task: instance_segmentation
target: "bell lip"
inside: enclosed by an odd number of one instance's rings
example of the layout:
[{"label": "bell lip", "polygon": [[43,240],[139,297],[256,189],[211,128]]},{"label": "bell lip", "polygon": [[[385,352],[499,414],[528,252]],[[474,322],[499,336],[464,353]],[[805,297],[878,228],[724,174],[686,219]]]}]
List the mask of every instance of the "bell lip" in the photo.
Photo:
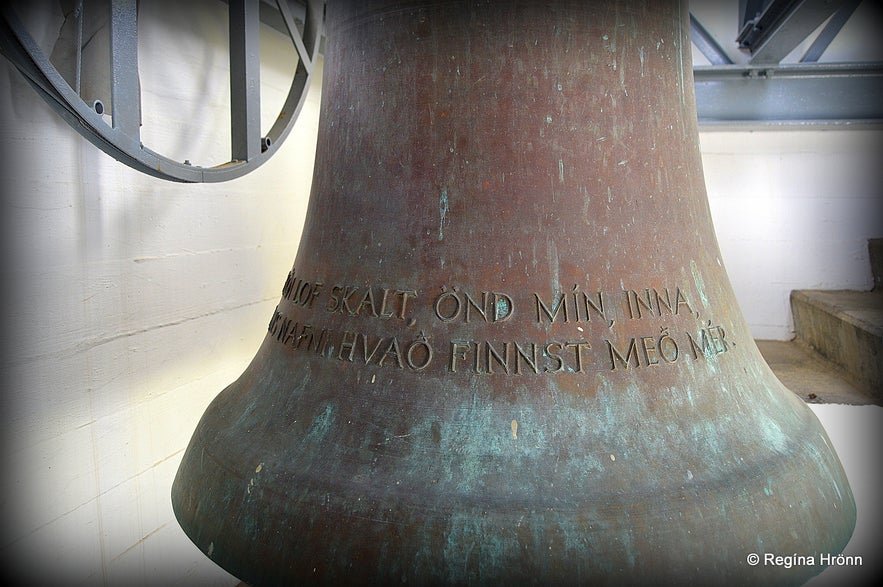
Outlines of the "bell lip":
[{"label": "bell lip", "polygon": [[[172,504],[174,513],[186,535],[212,560],[237,577],[255,584],[270,581],[302,579],[315,579],[306,567],[298,568],[291,560],[298,553],[285,549],[270,558],[279,557],[277,561],[256,565],[262,554],[250,547],[255,536],[247,537],[241,527],[242,535],[226,542],[217,538],[231,538],[231,527],[214,519],[229,507],[221,496],[234,494],[247,495],[253,490],[255,499],[263,500],[269,511],[290,511],[288,506],[277,507],[272,504],[291,500],[267,486],[248,486],[251,469],[241,468],[247,474],[239,474],[230,463],[219,458],[205,443],[203,425],[214,408],[212,404],[203,417],[186,451],[172,487]],[[791,444],[799,452],[789,455],[775,470],[784,478],[798,478],[806,485],[808,476],[806,468],[788,469],[802,453],[806,465],[818,461],[818,450],[827,451],[838,468],[828,478],[820,472],[815,477],[828,483],[841,497],[841,507],[824,514],[825,507],[806,496],[793,495],[794,504],[804,509],[817,509],[810,516],[827,516],[820,522],[816,522],[815,527],[823,529],[814,548],[803,547],[807,555],[838,554],[846,547],[854,531],[857,511],[854,498],[844,471],[820,423],[808,407],[804,406],[811,416],[805,420],[804,433],[822,439],[821,445],[814,447],[793,438]],[[770,477],[767,467],[756,464],[745,469],[754,471],[752,475],[736,476],[740,483],[733,483],[731,479],[722,479],[715,483],[698,483],[689,492],[683,487],[669,487],[666,492],[652,491],[625,496],[609,494],[585,501],[579,505],[591,505],[595,510],[615,512],[621,518],[623,511],[642,509],[649,501],[676,504],[704,503],[715,490],[729,489],[731,502],[751,494],[761,495],[763,483],[759,482]],[[384,508],[392,503],[399,505],[399,513],[406,510],[409,516],[424,520],[435,519],[443,526],[449,525],[451,516],[498,517],[505,518],[504,522],[497,521],[490,525],[497,528],[513,527],[520,516],[531,513],[538,518],[567,516],[578,517],[584,510],[577,505],[567,508],[543,506],[541,495],[537,503],[524,504],[519,508],[495,511],[491,502],[476,500],[472,503],[456,502],[449,508],[430,510],[418,506],[418,496],[402,494],[383,503]],[[723,564],[718,556],[709,569],[703,568],[700,557],[694,578],[708,581],[709,571],[719,574],[722,580],[742,579],[762,583],[768,580],[779,585],[782,581],[800,583],[820,573],[825,567],[820,565],[791,568],[785,576],[779,570],[745,566],[745,555],[751,551],[746,545],[746,552],[731,552]],[[636,581],[667,576],[672,580],[686,579],[678,571],[687,572],[682,565],[686,553],[674,550],[665,555],[666,542],[659,542],[650,567],[625,570],[582,569],[583,573],[595,574],[599,577]],[[713,522],[707,536],[697,539],[697,545],[715,542],[725,533],[733,533],[741,506],[723,504],[723,509],[729,512]],[[328,531],[355,530],[370,535],[370,521],[352,516],[345,522],[347,515],[333,515],[337,522]],[[793,543],[776,548],[775,541],[781,538],[772,533],[773,537],[756,534],[756,541],[750,545],[759,551],[792,554],[795,550]],[[194,460],[215,470],[208,476],[221,479],[220,483],[199,489],[199,479],[193,477],[191,468]],[[644,522],[655,517],[657,524],[662,524],[690,508],[674,508],[644,516]],[[339,562],[323,568],[332,581],[345,577],[354,570]],[[226,529],[212,537],[198,517],[207,515],[211,525]],[[317,505],[320,493],[335,494],[335,488],[324,485],[310,492]],[[281,524],[290,528],[293,520],[309,517],[305,511],[283,516],[289,522]],[[556,580],[570,580],[574,576],[561,574],[561,569],[552,574],[546,569],[546,577]],[[524,576],[538,577],[544,575],[541,568],[523,570]],[[264,535],[264,539],[279,540],[277,523],[274,530]],[[586,540],[588,544],[583,555],[592,556],[593,544],[591,534]],[[195,498],[197,505],[187,504],[194,494],[207,491],[207,498]],[[381,520],[375,521],[375,526],[399,523],[397,519]],[[621,523],[621,519],[602,517],[594,522]],[[207,514],[200,512],[212,499],[215,503]],[[329,542],[325,547],[333,551],[337,546]],[[366,565],[372,560],[370,556],[361,562]],[[605,505],[599,506],[604,497],[609,498]],[[315,528],[308,528],[310,535],[315,534]],[[406,544],[404,550],[414,556]],[[604,535],[597,535],[597,540],[604,540]],[[268,568],[276,569],[269,573],[263,571]],[[699,552],[709,547],[700,545]],[[493,539],[486,532],[484,539]],[[534,566],[543,567],[541,560]],[[455,512],[454,505],[462,509]],[[700,525],[692,530],[702,530]],[[515,580],[519,576],[506,577]],[[321,519],[314,524],[322,525]]]}]

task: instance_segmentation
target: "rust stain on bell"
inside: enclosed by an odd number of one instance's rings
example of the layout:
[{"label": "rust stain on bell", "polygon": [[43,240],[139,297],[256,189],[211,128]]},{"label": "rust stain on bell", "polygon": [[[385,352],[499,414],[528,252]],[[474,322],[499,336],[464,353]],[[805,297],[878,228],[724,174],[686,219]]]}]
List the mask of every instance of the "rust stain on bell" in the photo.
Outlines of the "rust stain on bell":
[{"label": "rust stain on bell", "polygon": [[821,565],[785,567],[746,563],[748,554],[840,554],[855,525],[855,504],[840,464],[812,411],[774,378],[754,345],[723,268],[708,209],[699,152],[686,7],[678,2],[389,2],[330,2],[320,130],[313,190],[302,240],[263,344],[245,374],[219,395],[204,414],[182,462],[172,493],[176,515],[189,537],[217,563],[250,584],[382,582],[481,584],[510,582],[643,584],[647,582],[798,584],[822,570]]}]

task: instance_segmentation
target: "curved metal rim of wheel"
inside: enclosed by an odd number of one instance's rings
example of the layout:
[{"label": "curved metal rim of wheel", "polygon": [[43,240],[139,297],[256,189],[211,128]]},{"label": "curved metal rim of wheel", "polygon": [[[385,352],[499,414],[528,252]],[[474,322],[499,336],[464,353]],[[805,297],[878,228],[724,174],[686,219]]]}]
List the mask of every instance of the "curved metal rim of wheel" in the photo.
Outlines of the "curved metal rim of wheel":
[{"label": "curved metal rim of wheel", "polygon": [[215,166],[203,167],[173,160],[147,148],[140,141],[140,97],[137,74],[136,0],[111,3],[111,74],[112,94],[137,99],[136,104],[122,100],[112,100],[112,127],[102,116],[103,104],[87,104],[56,69],[23,25],[8,2],[0,6],[0,50],[19,70],[42,98],[76,130],[92,143],[119,161],[143,173],[166,180],[191,183],[228,181],[249,173],[267,161],[277,150],[289,133],[305,101],[310,79],[319,50],[324,17],[322,0],[306,0],[302,35],[298,30],[288,0],[277,0],[276,4],[299,58],[290,89],[278,117],[266,136],[260,136],[260,116],[254,105],[259,96],[259,57],[257,51],[248,50],[256,44],[259,24],[258,13],[260,0],[229,0],[231,32],[235,30],[241,35],[235,40],[231,37],[231,160]]}]

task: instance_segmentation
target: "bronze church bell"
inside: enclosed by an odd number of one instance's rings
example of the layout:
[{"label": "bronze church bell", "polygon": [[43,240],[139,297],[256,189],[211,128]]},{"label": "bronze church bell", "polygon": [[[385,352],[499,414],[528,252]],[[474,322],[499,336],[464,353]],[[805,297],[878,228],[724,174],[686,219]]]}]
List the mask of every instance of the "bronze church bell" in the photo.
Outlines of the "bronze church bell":
[{"label": "bronze church bell", "polygon": [[[730,288],[709,215],[700,158],[686,6],[676,1],[331,1],[327,5],[327,44],[316,169],[303,237],[264,342],[246,372],[213,401],[197,427],[173,485],[175,514],[189,537],[216,563],[250,584],[348,583],[469,584],[574,583],[795,584],[823,570],[824,555],[841,553],[855,525],[855,503],[838,459],[814,414],[773,376],[755,346]],[[766,554],[815,556],[815,564],[789,566],[766,564]]]}]

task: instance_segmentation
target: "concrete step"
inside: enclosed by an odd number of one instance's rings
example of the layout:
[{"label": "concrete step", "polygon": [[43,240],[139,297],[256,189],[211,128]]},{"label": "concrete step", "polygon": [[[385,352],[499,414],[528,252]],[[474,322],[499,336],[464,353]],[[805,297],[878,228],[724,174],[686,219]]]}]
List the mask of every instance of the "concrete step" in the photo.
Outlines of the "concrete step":
[{"label": "concrete step", "polygon": [[883,405],[880,398],[875,398],[865,390],[851,383],[848,379],[844,369],[823,358],[813,351],[795,340],[788,341],[756,340],[757,345],[763,357],[779,380],[790,390],[809,404]]},{"label": "concrete step", "polygon": [[847,379],[854,385],[875,398],[878,403],[883,399],[883,291],[864,292],[847,290],[796,290],[791,293],[791,303],[797,342],[841,368]]}]

